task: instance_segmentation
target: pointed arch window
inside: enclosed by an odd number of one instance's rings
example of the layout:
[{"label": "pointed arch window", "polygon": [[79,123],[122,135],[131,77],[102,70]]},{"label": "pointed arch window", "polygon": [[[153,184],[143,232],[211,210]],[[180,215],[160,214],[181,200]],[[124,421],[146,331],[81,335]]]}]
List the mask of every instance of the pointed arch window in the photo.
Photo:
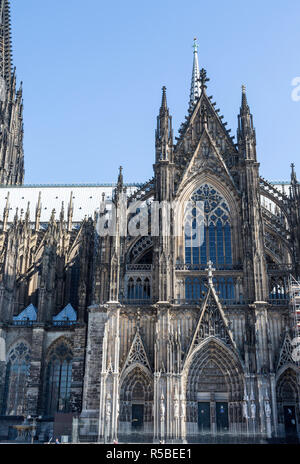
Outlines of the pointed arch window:
[{"label": "pointed arch window", "polygon": [[130,300],[149,300],[151,296],[151,282],[149,278],[147,277],[142,277],[135,278],[131,277],[128,279],[127,288],[127,298]]},{"label": "pointed arch window", "polygon": [[47,415],[52,416],[57,412],[69,412],[71,408],[70,399],[70,394],[72,374],[72,361],[73,357],[72,350],[66,342],[61,341],[52,348],[48,356],[48,360],[46,370],[46,404],[45,411]]},{"label": "pointed arch window", "polygon": [[[194,278],[188,277],[185,280],[185,297],[187,300],[196,302],[202,299],[206,296],[208,286],[207,277],[198,277]],[[235,280],[231,277],[213,277],[213,284],[217,292],[219,297],[224,301],[224,300],[228,301],[235,300]]]},{"label": "pointed arch window", "polygon": [[129,278],[128,283],[128,299],[134,299],[134,280],[133,278]]},{"label": "pointed arch window", "polygon": [[30,368],[30,349],[25,343],[21,342],[15,345],[10,351],[8,355],[8,360],[6,368],[5,389],[4,393],[3,414],[8,415],[21,415],[25,413],[26,407],[26,391]]},{"label": "pointed arch window", "polygon": [[232,265],[232,244],[230,214],[229,206],[224,198],[214,187],[209,184],[204,184],[195,191],[191,197],[185,212],[185,264],[206,265],[210,259],[215,265],[228,267]]}]

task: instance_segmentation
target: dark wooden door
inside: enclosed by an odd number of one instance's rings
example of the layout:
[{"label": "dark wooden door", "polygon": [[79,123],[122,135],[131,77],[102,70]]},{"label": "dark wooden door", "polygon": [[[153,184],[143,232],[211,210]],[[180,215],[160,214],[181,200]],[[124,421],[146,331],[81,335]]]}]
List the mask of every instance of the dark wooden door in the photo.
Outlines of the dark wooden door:
[{"label": "dark wooden door", "polygon": [[295,410],[295,406],[284,406],[284,411],[285,431],[287,436],[290,437],[295,437],[297,434],[296,417]]},{"label": "dark wooden door", "polygon": [[139,404],[135,404],[133,405],[132,406],[132,426],[137,429],[142,427],[143,426],[144,418],[144,405]]},{"label": "dark wooden door", "polygon": [[203,432],[209,433],[210,431],[211,422],[210,417],[210,403],[208,402],[199,402],[198,405],[198,423],[199,431],[205,433]]},{"label": "dark wooden door", "polygon": [[228,403],[226,402],[217,402],[216,405],[216,415],[217,431],[220,432],[225,432],[229,430],[228,409]]}]

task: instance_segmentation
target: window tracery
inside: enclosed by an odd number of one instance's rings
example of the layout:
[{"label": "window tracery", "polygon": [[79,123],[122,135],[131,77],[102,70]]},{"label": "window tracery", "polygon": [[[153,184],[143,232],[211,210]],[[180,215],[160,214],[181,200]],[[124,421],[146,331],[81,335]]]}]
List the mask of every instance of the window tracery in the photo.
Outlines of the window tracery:
[{"label": "window tracery", "polygon": [[46,371],[46,414],[50,415],[54,415],[55,412],[66,412],[70,411],[70,393],[72,373],[72,364],[73,354],[68,344],[63,341],[61,341],[52,347],[48,356],[48,361]]},{"label": "window tracery", "polygon": [[30,348],[23,342],[19,342],[11,349],[8,355],[8,360],[6,368],[6,376],[4,398],[5,399],[4,412],[7,415],[21,415],[24,413],[26,406],[25,402],[26,400],[26,390],[30,369]]},{"label": "window tracery", "polygon": [[228,204],[224,198],[214,187],[209,184],[204,184],[195,191],[191,197],[191,201],[192,207],[188,207],[185,212],[185,260],[186,264],[206,264],[210,259],[216,265],[232,265],[232,252],[231,235],[230,212]]}]

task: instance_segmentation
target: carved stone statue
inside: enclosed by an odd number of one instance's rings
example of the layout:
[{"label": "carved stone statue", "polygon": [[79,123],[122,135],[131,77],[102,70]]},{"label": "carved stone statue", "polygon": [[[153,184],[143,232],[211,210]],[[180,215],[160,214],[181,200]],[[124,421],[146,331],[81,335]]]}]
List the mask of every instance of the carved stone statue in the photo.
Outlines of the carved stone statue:
[{"label": "carved stone statue", "polygon": [[243,417],[247,419],[249,418],[248,412],[248,408],[247,401],[243,401]]},{"label": "carved stone statue", "polygon": [[271,416],[271,409],[270,404],[268,398],[265,402],[264,407],[265,405],[265,414],[267,418],[270,418]]},{"label": "carved stone statue", "polygon": [[252,401],[251,404],[250,408],[251,412],[251,419],[255,419],[256,417],[256,406],[254,401]]}]

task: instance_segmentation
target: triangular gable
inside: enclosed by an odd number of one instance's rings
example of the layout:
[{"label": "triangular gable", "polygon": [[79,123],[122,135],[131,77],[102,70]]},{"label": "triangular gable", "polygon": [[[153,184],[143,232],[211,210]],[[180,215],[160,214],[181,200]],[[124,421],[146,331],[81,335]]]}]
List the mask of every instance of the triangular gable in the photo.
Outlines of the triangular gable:
[{"label": "triangular gable", "polygon": [[33,304],[30,304],[27,308],[22,311],[18,316],[14,316],[13,319],[13,320],[18,321],[24,320],[35,321],[37,320],[37,310]]},{"label": "triangular gable", "polygon": [[186,166],[182,178],[180,185],[181,185],[194,174],[204,170],[209,169],[217,172],[218,175],[222,173],[226,175],[231,182],[234,187],[236,187],[235,183],[231,174],[217,146],[213,140],[207,129],[204,129],[196,149],[190,161]]},{"label": "triangular gable", "polygon": [[195,156],[204,132],[206,138],[207,136],[220,164],[234,183],[230,173],[233,166],[232,162],[234,156],[239,156],[237,148],[231,137],[222,120],[210,99],[207,95],[205,91],[203,91],[191,114],[180,130],[181,135],[175,148],[174,155],[176,164],[179,169],[179,175],[181,179],[186,172],[191,163],[191,161]]},{"label": "triangular gable", "polygon": [[282,345],[279,356],[277,366],[277,372],[283,365],[292,364],[296,364],[292,356],[292,351],[293,353],[294,348],[292,345],[292,340],[290,335],[288,331],[286,331]]},{"label": "triangular gable", "polygon": [[68,304],[58,315],[54,316],[53,315],[53,320],[56,321],[76,321],[77,319],[77,314],[71,304]]},{"label": "triangular gable", "polygon": [[210,286],[200,311],[200,315],[197,326],[195,330],[194,335],[187,353],[186,358],[187,359],[197,346],[204,340],[209,337],[215,337],[219,339],[224,343],[238,352],[237,348],[235,343],[225,315],[215,290],[213,286]]},{"label": "triangular gable", "polygon": [[141,364],[147,368],[150,372],[152,371],[141,336],[139,331],[138,329],[134,338],[122,371],[124,372],[128,367],[136,363]]},{"label": "triangular gable", "polygon": [[222,120],[217,111],[214,107],[214,105],[211,101],[211,97],[207,96],[206,92],[202,92],[200,97],[192,113],[187,127],[195,122],[197,118],[201,118],[203,114],[203,109],[205,108],[206,113],[213,118],[216,123],[216,126],[224,136],[226,140],[227,147],[232,149],[233,151],[238,152],[232,138],[229,134],[230,131],[226,128]]}]

